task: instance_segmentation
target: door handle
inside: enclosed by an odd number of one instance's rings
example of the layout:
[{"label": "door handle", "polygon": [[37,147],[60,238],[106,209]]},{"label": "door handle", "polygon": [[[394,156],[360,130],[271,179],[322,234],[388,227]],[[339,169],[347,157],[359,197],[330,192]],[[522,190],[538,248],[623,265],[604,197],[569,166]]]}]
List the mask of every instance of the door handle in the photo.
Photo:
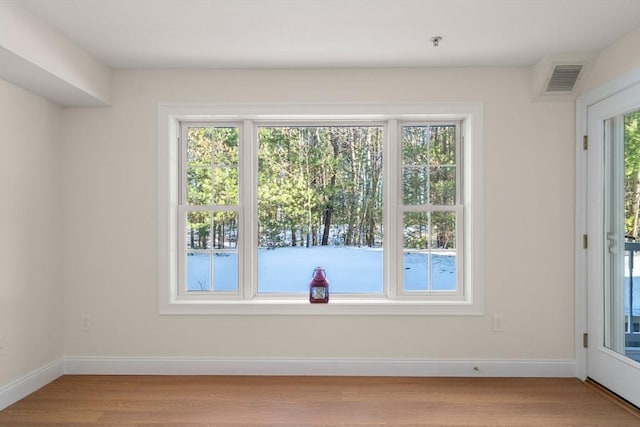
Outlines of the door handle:
[{"label": "door handle", "polygon": [[608,249],[609,253],[616,255],[618,251],[617,238],[615,233],[607,233],[606,237],[609,243],[608,244]]}]

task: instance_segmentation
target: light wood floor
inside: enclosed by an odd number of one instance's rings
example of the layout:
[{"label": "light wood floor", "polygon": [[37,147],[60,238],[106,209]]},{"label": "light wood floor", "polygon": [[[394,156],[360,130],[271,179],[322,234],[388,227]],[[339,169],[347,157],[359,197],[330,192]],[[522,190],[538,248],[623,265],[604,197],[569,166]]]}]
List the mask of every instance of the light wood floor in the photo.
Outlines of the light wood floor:
[{"label": "light wood floor", "polygon": [[287,426],[526,426],[640,426],[640,414],[632,408],[626,408],[593,386],[573,379],[420,378],[318,377],[174,376],[63,376],[31,395],[0,412],[0,426],[164,426]]}]

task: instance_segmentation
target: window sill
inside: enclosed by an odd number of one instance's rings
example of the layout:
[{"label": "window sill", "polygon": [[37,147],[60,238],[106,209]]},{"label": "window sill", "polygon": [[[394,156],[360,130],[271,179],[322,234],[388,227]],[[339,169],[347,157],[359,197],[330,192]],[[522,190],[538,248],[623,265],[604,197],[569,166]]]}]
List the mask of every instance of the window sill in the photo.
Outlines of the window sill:
[{"label": "window sill", "polygon": [[167,315],[308,315],[323,316],[328,315],[351,316],[399,316],[448,315],[483,315],[482,309],[479,304],[466,301],[426,301],[404,300],[374,299],[335,299],[326,304],[312,304],[305,300],[291,300],[256,299],[252,300],[203,301],[199,300],[183,300],[160,304],[160,314]]}]

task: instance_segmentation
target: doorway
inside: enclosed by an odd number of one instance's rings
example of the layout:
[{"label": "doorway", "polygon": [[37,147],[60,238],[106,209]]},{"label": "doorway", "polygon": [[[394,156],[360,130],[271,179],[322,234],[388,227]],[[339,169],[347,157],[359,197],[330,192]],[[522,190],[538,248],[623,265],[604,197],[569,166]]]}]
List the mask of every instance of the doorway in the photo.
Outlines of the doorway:
[{"label": "doorway", "polygon": [[587,376],[640,407],[640,82],[587,107],[588,149],[586,155],[586,238],[587,326],[588,338],[587,361]]}]

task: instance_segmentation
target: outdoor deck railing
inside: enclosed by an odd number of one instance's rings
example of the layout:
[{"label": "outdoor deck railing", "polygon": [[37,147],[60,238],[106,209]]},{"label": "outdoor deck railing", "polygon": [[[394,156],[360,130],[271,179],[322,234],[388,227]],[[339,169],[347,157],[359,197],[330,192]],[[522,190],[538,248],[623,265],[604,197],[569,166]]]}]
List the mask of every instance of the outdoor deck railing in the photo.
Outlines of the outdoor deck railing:
[{"label": "outdoor deck railing", "polygon": [[640,251],[640,242],[628,241],[625,244],[625,251],[629,253],[628,259],[629,281],[629,293],[628,297],[629,309],[629,322],[628,329],[625,334],[625,346],[628,348],[640,348],[640,331],[634,331],[634,314],[633,316],[634,309],[634,273],[633,275],[635,253]]}]

